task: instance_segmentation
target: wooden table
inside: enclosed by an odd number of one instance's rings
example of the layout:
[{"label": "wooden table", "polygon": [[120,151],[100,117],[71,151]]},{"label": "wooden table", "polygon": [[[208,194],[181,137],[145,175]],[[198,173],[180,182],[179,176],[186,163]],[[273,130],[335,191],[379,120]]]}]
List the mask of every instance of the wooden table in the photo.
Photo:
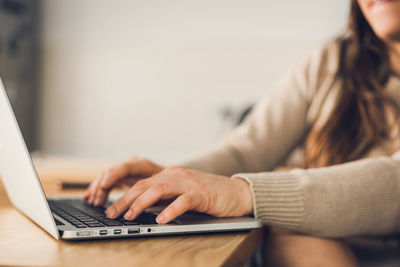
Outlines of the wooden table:
[{"label": "wooden table", "polygon": [[[262,238],[263,234],[261,229],[249,232],[233,233],[209,234],[161,237],[146,237],[123,239],[116,239],[89,241],[57,241],[43,230],[12,207],[0,181],[0,265],[10,265],[25,266],[29,265],[52,266],[177,266],[242,266],[249,258]],[[97,162],[84,160],[57,158],[39,158],[35,162],[41,180],[47,195],[51,196],[56,194],[77,193],[77,191],[62,192],[57,190],[55,182],[58,178],[91,181],[100,170],[108,168],[112,163]]]}]

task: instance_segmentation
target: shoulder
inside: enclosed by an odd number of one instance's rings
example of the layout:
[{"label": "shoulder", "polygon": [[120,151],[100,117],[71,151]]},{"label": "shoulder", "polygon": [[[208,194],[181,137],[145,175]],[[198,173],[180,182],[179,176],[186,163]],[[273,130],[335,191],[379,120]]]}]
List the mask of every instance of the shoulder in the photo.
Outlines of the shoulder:
[{"label": "shoulder", "polygon": [[329,74],[330,75],[336,75],[338,71],[340,62],[341,47],[342,39],[338,39],[328,42],[321,46],[314,48],[308,56],[307,60],[309,65],[309,69],[314,75],[318,77]]},{"label": "shoulder", "polygon": [[342,40],[336,39],[316,48],[306,57],[305,62],[303,66],[305,73],[307,76],[308,84],[307,88],[308,96],[310,100],[315,96],[322,87],[326,87],[328,83],[333,83],[338,73],[339,68],[340,64],[341,46]]},{"label": "shoulder", "polygon": [[315,95],[324,84],[325,87],[327,83],[333,83],[333,81],[337,75],[339,69],[342,39],[336,39],[314,48],[304,57],[290,70],[289,75],[284,78],[291,82],[295,82],[307,100],[311,101]]}]

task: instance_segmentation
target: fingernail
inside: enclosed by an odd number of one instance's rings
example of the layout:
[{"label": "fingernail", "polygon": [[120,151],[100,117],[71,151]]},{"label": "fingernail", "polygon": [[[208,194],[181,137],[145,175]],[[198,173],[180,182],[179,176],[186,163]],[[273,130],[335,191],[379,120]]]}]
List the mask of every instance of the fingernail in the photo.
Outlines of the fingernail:
[{"label": "fingernail", "polygon": [[165,216],[161,214],[157,216],[156,220],[158,224],[160,224],[164,223],[165,219]]},{"label": "fingernail", "polygon": [[125,219],[130,220],[133,214],[132,210],[129,209],[124,216]]},{"label": "fingernail", "polygon": [[110,218],[114,218],[116,214],[116,210],[115,208],[111,206],[112,207],[109,207],[106,211],[107,216]]}]

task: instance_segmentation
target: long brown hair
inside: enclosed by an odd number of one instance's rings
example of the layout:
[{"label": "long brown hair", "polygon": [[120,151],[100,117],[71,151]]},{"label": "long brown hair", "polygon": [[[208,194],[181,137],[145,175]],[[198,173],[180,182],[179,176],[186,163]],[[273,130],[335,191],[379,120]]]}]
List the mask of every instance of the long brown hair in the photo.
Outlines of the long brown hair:
[{"label": "long brown hair", "polygon": [[342,87],[337,103],[326,124],[318,128],[314,127],[310,132],[305,141],[304,149],[305,167],[321,167],[345,162],[357,159],[361,157],[380,141],[389,135],[388,124],[385,110],[387,106],[393,106],[394,102],[387,97],[384,92],[384,86],[388,79],[390,72],[390,66],[388,53],[383,41],[378,38],[363,15],[356,0],[352,0],[347,34],[337,40],[340,45],[340,56],[337,77],[341,79]]}]

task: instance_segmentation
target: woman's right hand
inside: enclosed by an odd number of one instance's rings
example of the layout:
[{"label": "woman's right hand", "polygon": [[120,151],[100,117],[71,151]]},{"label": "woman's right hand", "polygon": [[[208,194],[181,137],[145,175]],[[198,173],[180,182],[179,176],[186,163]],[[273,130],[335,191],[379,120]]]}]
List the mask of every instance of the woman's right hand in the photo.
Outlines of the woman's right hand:
[{"label": "woman's right hand", "polygon": [[83,199],[87,200],[89,204],[97,206],[105,205],[103,204],[107,201],[108,193],[118,184],[126,185],[130,187],[140,180],[146,178],[150,177],[162,171],[165,168],[146,159],[136,157],[132,157],[131,159],[123,163],[111,168],[100,175],[90,184],[83,196]]}]

